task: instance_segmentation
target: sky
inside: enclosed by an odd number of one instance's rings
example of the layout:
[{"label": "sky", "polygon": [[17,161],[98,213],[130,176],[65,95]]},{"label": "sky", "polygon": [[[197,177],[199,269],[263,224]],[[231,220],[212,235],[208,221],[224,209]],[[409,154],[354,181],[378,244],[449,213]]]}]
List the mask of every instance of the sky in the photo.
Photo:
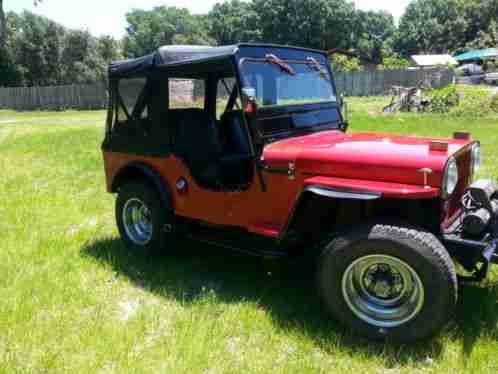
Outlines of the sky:
[{"label": "sky", "polygon": [[[89,30],[95,36],[106,34],[119,38],[125,34],[125,14],[133,8],[148,9],[161,5],[175,6],[188,8],[191,12],[196,14],[207,13],[214,4],[224,0],[45,0],[35,8],[33,0],[4,0],[4,7],[6,11],[21,12],[25,9],[48,17],[69,28]],[[367,10],[387,10],[398,19],[403,13],[406,6],[411,0],[353,0],[357,8]]]}]

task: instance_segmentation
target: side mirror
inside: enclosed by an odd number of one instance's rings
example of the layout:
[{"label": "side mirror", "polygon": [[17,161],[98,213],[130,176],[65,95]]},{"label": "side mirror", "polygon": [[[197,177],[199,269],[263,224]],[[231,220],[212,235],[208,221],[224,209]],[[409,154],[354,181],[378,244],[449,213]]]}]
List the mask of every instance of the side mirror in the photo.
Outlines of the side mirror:
[{"label": "side mirror", "polygon": [[346,99],[345,98],[344,94],[341,94],[339,98],[339,103],[340,109],[343,119],[343,124],[344,130],[346,130],[349,124],[349,107]]}]

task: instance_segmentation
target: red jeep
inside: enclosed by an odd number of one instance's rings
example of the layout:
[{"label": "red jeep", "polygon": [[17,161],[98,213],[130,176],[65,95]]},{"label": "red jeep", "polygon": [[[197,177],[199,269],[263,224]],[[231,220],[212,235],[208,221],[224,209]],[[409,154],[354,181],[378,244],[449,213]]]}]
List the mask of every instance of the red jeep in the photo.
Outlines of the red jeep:
[{"label": "red jeep", "polygon": [[[113,63],[109,68],[110,102],[103,150],[108,192],[117,193],[116,218],[122,240],[132,250],[150,253],[168,253],[178,236],[197,239],[254,255],[271,258],[317,253],[317,287],[325,306],[334,317],[354,331],[370,337],[409,341],[433,335],[445,324],[456,305],[458,280],[479,281],[486,276],[489,264],[496,261],[498,202],[497,186],[494,181],[472,181],[480,163],[480,146],[465,133],[455,134],[450,140],[365,133],[349,133],[326,54],[315,50],[281,46],[241,44],[221,47],[167,46],[141,58]],[[454,261],[460,264],[468,275],[457,277]]]}]

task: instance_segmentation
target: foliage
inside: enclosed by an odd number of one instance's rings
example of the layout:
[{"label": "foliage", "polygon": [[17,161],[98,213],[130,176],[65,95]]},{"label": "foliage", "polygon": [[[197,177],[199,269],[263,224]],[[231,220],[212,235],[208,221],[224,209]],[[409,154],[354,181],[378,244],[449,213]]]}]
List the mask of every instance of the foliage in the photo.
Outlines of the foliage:
[{"label": "foliage", "polygon": [[362,71],[362,66],[359,58],[354,57],[350,57],[340,54],[335,54],[330,58],[331,62],[331,67],[333,71],[346,72],[355,72]]},{"label": "foliage", "polygon": [[495,47],[498,41],[498,31],[496,25],[498,21],[498,0],[463,1],[459,0],[414,0],[409,4],[405,13],[401,19],[395,43],[396,50],[406,56],[419,53],[453,53],[462,52],[470,48]]},{"label": "foliage", "polygon": [[262,40],[261,31],[258,26],[258,14],[251,3],[239,0],[233,0],[215,4],[212,9],[208,14],[209,34],[215,40],[218,45],[225,45],[234,44],[240,42],[253,42]]},{"label": "foliage", "polygon": [[396,48],[406,56],[419,53],[447,53],[464,46],[466,38],[467,21],[465,14],[464,2],[457,0],[415,0],[409,4],[405,13],[401,19],[398,31],[397,42]]},{"label": "foliage", "polygon": [[384,12],[365,11],[357,10],[354,15],[353,35],[354,39],[352,43],[356,51],[362,59],[370,63],[380,64],[387,53],[392,50],[392,46],[396,31],[394,18],[391,14]]},{"label": "foliage", "polygon": [[484,117],[496,114],[493,109],[493,104],[491,91],[486,87],[459,86],[458,90],[460,94],[460,104],[450,111],[451,115],[459,117]]},{"label": "foliage", "polygon": [[267,42],[283,44],[298,45],[326,50],[334,48],[350,48],[352,40],[352,33],[354,22],[354,9],[353,4],[345,0],[253,0],[252,5],[258,16],[258,25],[261,30],[262,39]]},{"label": "foliage", "polygon": [[124,39],[124,52],[127,57],[139,57],[153,52],[158,46],[170,44],[196,44],[211,45],[216,42],[208,36],[206,30],[203,26],[206,20],[205,17],[191,15],[188,9],[164,6],[160,6],[149,10],[144,10],[136,9],[126,14],[127,25],[127,34]]},{"label": "foliage", "polygon": [[426,91],[425,94],[432,101],[428,111],[436,113],[445,113],[451,117],[479,118],[488,117],[492,117],[498,113],[498,95],[493,95],[487,87],[483,86],[478,86],[452,85],[441,89]]},{"label": "foliage", "polygon": [[492,20],[487,28],[488,29],[483,29],[479,30],[475,39],[468,43],[467,42],[466,49],[477,49],[494,48],[498,47],[498,17],[496,20]]},{"label": "foliage", "polygon": [[3,49],[3,47],[6,41],[6,21],[5,12],[3,6],[3,0],[0,0],[0,49]]},{"label": "foliage", "polygon": [[427,96],[430,101],[429,111],[437,113],[448,113],[451,109],[459,104],[460,98],[455,85],[451,85],[440,89],[430,90]]},{"label": "foliage", "polygon": [[379,71],[380,70],[395,70],[402,69],[412,66],[411,62],[407,59],[400,57],[397,55],[390,55],[385,57],[384,57],[382,61],[382,64],[378,66]]},{"label": "foliage", "polygon": [[498,113],[498,93],[495,93],[492,97],[490,101],[490,107],[493,112]]},{"label": "foliage", "polygon": [[107,65],[109,61],[121,58],[120,45],[114,38],[107,36],[96,38],[92,36],[86,31],[70,30],[44,17],[26,11],[21,14],[9,13],[7,17],[7,40],[1,54],[0,63],[0,70],[6,74],[0,74],[0,85],[16,85],[39,86],[78,83],[89,83],[104,79]]}]

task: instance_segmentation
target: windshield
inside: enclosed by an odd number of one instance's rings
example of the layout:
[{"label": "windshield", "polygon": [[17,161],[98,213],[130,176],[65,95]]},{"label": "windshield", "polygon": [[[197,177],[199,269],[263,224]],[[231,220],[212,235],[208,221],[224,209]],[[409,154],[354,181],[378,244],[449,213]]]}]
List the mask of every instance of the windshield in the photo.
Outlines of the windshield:
[{"label": "windshield", "polygon": [[313,59],[301,62],[293,62],[277,60],[273,55],[271,59],[263,60],[247,60],[243,62],[241,69],[245,87],[254,88],[256,101],[258,107],[265,107],[309,104],[327,102],[336,102],[337,99],[334,90],[327,68]]}]

